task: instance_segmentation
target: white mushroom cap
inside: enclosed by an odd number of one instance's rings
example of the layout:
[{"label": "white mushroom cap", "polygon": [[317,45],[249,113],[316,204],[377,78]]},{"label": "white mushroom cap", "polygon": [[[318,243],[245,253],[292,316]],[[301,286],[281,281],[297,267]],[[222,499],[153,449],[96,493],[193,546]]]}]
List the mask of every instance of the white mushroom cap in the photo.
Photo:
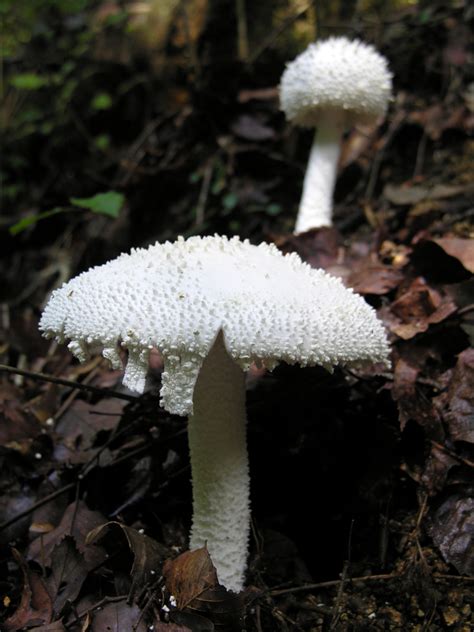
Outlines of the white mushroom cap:
[{"label": "white mushroom cap", "polygon": [[258,246],[233,238],[214,236],[182,239],[135,250],[103,265],[84,272],[53,292],[40,321],[40,327],[45,335],[59,340],[70,339],[69,348],[81,361],[98,349],[116,366],[120,365],[118,345],[128,349],[128,360],[123,383],[139,393],[144,389],[150,348],[158,348],[163,355],[164,367],[161,395],[163,407],[174,414],[191,415],[193,391],[199,370],[221,329],[228,353],[244,370],[254,361],[271,368],[280,361],[305,365],[322,365],[330,369],[335,364],[351,365],[388,360],[388,344],[384,330],[373,309],[362,298],[343,286],[341,281],[302,262],[296,254],[284,255],[274,246],[263,243]]},{"label": "white mushroom cap", "polygon": [[343,124],[347,127],[357,124],[366,124],[374,122],[378,117],[384,114],[391,95],[391,83],[392,75],[388,68],[387,61],[374,47],[357,40],[351,41],[344,37],[332,37],[326,40],[312,44],[292,62],[288,64],[282,76],[280,87],[280,97],[281,107],[288,119],[299,125],[307,127],[316,127],[323,109],[326,113],[345,113]]}]

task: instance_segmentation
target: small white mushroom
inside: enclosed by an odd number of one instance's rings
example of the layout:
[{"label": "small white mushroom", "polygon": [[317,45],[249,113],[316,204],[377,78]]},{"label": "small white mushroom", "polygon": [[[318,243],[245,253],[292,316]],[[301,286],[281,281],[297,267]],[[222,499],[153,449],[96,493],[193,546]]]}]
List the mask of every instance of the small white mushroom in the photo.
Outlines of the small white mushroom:
[{"label": "small white mushroom", "polygon": [[119,345],[128,349],[129,357],[124,379],[129,386],[140,392],[144,389],[149,348],[158,348],[163,356],[164,368],[161,391],[161,404],[169,412],[189,417],[189,434],[193,495],[193,517],[190,542],[191,549],[207,545],[221,583],[231,590],[238,591],[243,587],[248,547],[250,518],[249,495],[249,473],[246,442],[245,387],[244,372],[252,362],[271,368],[281,361],[305,365],[356,365],[388,360],[388,344],[384,330],[373,309],[362,298],[343,286],[341,281],[304,263],[295,254],[283,255],[274,245],[262,244],[256,246],[238,239],[215,236],[184,239],[139,249],[79,275],[53,293],[42,315],[40,327],[47,337],[63,337],[72,340],[71,350],[80,349],[80,358],[100,345],[105,355],[115,362],[118,356],[113,350]]},{"label": "small white mushroom", "polygon": [[357,40],[351,41],[343,37],[334,37],[311,45],[287,66],[281,78],[280,91],[281,108],[291,122],[304,127],[317,127],[304,180],[302,196],[294,232],[298,234],[314,228],[332,225],[332,201],[340,152],[340,140],[344,130],[358,124],[372,124],[385,113],[392,89],[391,76],[386,59],[376,51],[374,47]]}]

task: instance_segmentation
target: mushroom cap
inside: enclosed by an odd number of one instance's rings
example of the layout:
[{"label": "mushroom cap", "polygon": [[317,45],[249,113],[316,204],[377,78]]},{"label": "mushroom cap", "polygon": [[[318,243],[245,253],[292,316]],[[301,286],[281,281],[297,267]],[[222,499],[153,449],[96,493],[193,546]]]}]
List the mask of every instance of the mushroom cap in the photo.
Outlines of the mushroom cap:
[{"label": "mushroom cap", "polygon": [[343,124],[347,127],[357,124],[369,124],[385,113],[391,95],[392,75],[388,68],[386,58],[379,54],[374,47],[357,40],[351,41],[344,37],[333,37],[311,45],[294,60],[288,64],[282,76],[280,86],[280,104],[288,119],[299,125],[306,127],[316,127],[323,112],[339,116],[343,113]]},{"label": "mushroom cap", "polygon": [[154,244],[146,249],[135,249],[107,263],[82,273],[53,292],[40,321],[40,328],[46,337],[55,337],[59,342],[70,339],[69,348],[82,362],[94,351],[99,351],[117,367],[121,365],[118,346],[128,349],[128,359],[123,383],[133,390],[143,393],[150,349],[158,348],[165,360],[160,402],[166,410],[179,415],[191,414],[194,385],[203,361],[221,330],[228,353],[244,371],[254,362],[272,369],[279,361],[307,365],[322,365],[330,369],[336,364],[357,365],[387,360],[389,350],[385,332],[372,307],[340,281],[321,270],[313,269],[294,253],[283,255],[275,246],[264,243],[255,246],[236,237],[207,236]]}]

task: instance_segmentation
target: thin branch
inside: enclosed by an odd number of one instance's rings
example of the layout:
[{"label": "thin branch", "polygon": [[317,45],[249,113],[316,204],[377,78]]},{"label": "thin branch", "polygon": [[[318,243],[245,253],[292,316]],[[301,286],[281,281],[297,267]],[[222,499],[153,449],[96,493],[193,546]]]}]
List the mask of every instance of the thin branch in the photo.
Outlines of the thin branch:
[{"label": "thin branch", "polygon": [[247,29],[247,17],[245,0],[236,0],[237,32],[238,57],[240,61],[247,62],[249,55],[248,30]]},{"label": "thin branch", "polygon": [[[321,588],[340,586],[342,580],[340,579],[323,582],[294,587],[293,588],[270,591],[269,595],[273,597],[287,594],[291,594],[308,590],[315,590]],[[363,583],[367,581],[387,580],[400,578],[401,574],[381,574],[379,575],[374,575],[362,577],[349,578],[345,580],[349,583]]]},{"label": "thin branch", "polygon": [[293,15],[288,17],[279,27],[269,34],[269,35],[255,51],[248,58],[249,63],[254,63],[267,48],[271,47],[283,32],[288,29],[291,25],[307,12],[311,5],[309,1],[304,7],[299,10]]},{"label": "thin branch", "polygon": [[109,396],[136,403],[137,397],[109,389],[100,388],[63,378],[58,378],[52,375],[19,369],[11,366],[0,364],[0,371],[4,371],[11,374],[18,374],[35,380],[44,381],[90,392],[98,395]]},{"label": "thin branch", "polygon": [[[273,597],[278,596],[295,593],[339,586],[342,579],[338,579],[312,584],[307,584],[286,589],[263,591],[263,594],[267,594]],[[370,581],[384,581],[401,579],[405,576],[401,573],[390,573],[386,574],[382,574],[359,577],[351,578],[347,578],[345,581],[350,584],[359,583],[364,583]],[[447,574],[434,573],[430,576],[436,581],[457,581],[474,582],[474,576],[459,576]]]},{"label": "thin branch", "polygon": [[38,508],[46,504],[57,497],[65,493],[76,486],[78,483],[74,482],[68,484],[36,502],[27,509],[18,514],[17,514],[8,520],[0,524],[0,532],[7,528],[19,520],[27,516]]}]

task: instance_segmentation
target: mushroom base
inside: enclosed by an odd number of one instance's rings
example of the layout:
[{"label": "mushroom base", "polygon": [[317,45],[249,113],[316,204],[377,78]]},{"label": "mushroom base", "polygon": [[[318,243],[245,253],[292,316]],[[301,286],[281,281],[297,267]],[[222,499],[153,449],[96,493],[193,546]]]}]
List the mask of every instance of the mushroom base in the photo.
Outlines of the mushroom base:
[{"label": "mushroom base", "polygon": [[245,392],[245,374],[227,353],[221,331],[204,361],[195,386],[193,400],[193,413],[189,420],[189,441],[192,475],[193,501],[193,516],[190,541],[190,550],[207,545],[220,582],[228,589],[238,592],[243,588],[248,549],[250,520],[249,485],[249,473],[246,436]]}]

